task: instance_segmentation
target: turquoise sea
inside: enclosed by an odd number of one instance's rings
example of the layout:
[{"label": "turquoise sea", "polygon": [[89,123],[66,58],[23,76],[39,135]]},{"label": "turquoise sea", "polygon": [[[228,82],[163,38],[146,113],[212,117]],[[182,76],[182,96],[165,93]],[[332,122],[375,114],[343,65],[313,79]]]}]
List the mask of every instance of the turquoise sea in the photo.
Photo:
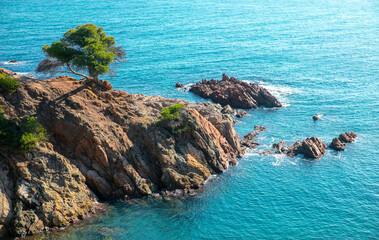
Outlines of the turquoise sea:
[{"label": "turquoise sea", "polygon": [[[59,0],[0,0],[0,66],[17,72],[32,73],[43,56],[41,47],[59,39],[66,30],[88,22],[103,27],[127,52],[127,63],[118,67],[118,76],[110,80],[115,88],[129,92],[185,99],[189,101],[205,101],[189,93],[176,90],[173,85],[178,81],[184,84],[194,83],[204,78],[220,79],[223,72],[244,80],[257,82],[265,86],[285,104],[284,108],[249,110],[249,115],[236,124],[236,129],[241,136],[253,130],[253,125],[263,125],[268,129],[257,138],[263,145],[249,153],[227,172],[210,180],[197,196],[181,200],[164,201],[144,199],[127,203],[119,202],[111,203],[111,211],[98,219],[70,228],[62,234],[51,235],[50,239],[136,239],[379,239],[379,11],[379,3],[375,0],[207,0],[131,0],[127,1],[115,0]],[[359,135],[357,142],[348,145],[345,151],[339,153],[329,150],[323,158],[313,161],[301,158],[290,158],[278,155],[261,157],[257,153],[284,139],[288,144],[315,135],[327,143],[344,131],[353,131]],[[323,114],[322,120],[315,122],[311,119],[314,114]],[[22,61],[16,64],[6,64],[11,59]]]}]

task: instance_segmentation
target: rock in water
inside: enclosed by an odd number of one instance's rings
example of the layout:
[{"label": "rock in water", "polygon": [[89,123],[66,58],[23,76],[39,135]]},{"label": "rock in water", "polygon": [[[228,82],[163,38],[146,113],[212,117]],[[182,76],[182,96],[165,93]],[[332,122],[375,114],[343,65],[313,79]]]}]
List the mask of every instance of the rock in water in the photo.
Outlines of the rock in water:
[{"label": "rock in water", "polygon": [[325,152],[326,146],[323,141],[318,138],[314,137],[310,137],[312,138],[308,138],[303,141],[301,146],[300,151],[305,157],[312,158],[318,158],[322,157]]},{"label": "rock in water", "polygon": [[[271,151],[275,151],[275,153],[280,154],[285,154],[290,157],[294,157],[299,154],[304,154],[305,157],[310,158],[318,158],[322,157],[325,152],[326,146],[320,139],[315,137],[311,137],[306,139],[302,141],[298,141],[291,146],[285,146],[285,142],[283,139],[281,142],[273,144]],[[260,155],[264,155],[269,153],[269,150],[263,151],[265,152],[260,153]]]},{"label": "rock in water", "polygon": [[233,77],[229,78],[225,73],[222,81],[210,80],[203,80],[191,86],[190,91],[204,98],[209,98],[213,101],[222,105],[229,105],[236,108],[250,109],[254,108],[258,108],[260,106],[264,106],[269,108],[276,107],[280,107],[283,105],[264,88],[254,83],[248,83],[237,79]]},{"label": "rock in water", "polygon": [[342,151],[345,150],[344,147],[346,144],[342,142],[337,138],[333,138],[332,143],[331,141],[330,148],[331,148],[338,151]]},{"label": "rock in water", "polygon": [[353,132],[344,132],[346,133],[341,133],[338,138],[334,138],[331,143],[329,147],[337,151],[341,151],[345,150],[344,145],[345,147],[346,143],[350,143],[355,141],[355,138],[358,136]]},{"label": "rock in water", "polygon": [[184,85],[178,82],[177,82],[175,86],[176,88],[180,88],[184,87]]},{"label": "rock in water", "polygon": [[311,118],[313,118],[314,121],[315,119],[315,121],[320,119],[319,116],[315,115]]},{"label": "rock in water", "polygon": [[239,110],[236,115],[236,117],[241,118],[245,117],[247,114],[247,112],[242,110]]}]

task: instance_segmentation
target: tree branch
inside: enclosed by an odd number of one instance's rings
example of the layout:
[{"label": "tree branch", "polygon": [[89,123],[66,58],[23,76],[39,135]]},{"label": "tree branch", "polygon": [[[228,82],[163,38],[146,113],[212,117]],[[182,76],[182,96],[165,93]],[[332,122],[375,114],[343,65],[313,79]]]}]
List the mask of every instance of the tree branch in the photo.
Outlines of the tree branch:
[{"label": "tree branch", "polygon": [[66,63],[66,65],[71,72],[76,75],[81,76],[87,79],[87,80],[91,79],[89,77],[85,75],[74,71],[69,64],[70,63]]}]

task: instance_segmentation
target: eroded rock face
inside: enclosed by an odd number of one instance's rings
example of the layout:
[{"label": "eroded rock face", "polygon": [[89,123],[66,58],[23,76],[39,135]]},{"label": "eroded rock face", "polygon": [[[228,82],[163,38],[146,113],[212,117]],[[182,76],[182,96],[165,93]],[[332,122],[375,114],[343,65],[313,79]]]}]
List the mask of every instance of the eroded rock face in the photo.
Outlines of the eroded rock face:
[{"label": "eroded rock face", "polygon": [[[233,127],[235,120],[232,114],[223,111],[221,105],[209,103],[191,103],[181,100],[130,94],[117,90],[99,91],[87,87],[70,77],[60,77],[42,81],[23,81],[16,93],[4,96],[0,95],[0,105],[5,105],[8,117],[37,116],[38,121],[48,130],[49,140],[54,147],[40,147],[31,155],[24,156],[8,153],[0,153],[17,176],[16,184],[12,190],[17,200],[15,204],[21,203],[21,208],[12,211],[14,216],[21,216],[20,210],[28,219],[13,221],[11,228],[15,235],[33,234],[40,229],[39,219],[45,227],[64,226],[90,211],[94,206],[95,198],[91,193],[90,189],[101,199],[140,197],[161,192],[167,194],[167,190],[183,189],[183,193],[193,193],[193,189],[200,188],[211,174],[224,172],[230,165],[236,164],[236,158],[241,156],[240,140]],[[181,110],[179,120],[170,121],[158,126],[157,121],[162,108],[183,102],[187,106]],[[23,230],[32,224],[37,227],[33,231]],[[54,178],[50,185],[44,183]],[[70,201],[64,198],[70,195]]]},{"label": "eroded rock face", "polygon": [[[12,179],[14,185],[2,184],[7,185],[6,190],[1,192],[5,192],[5,196],[0,200],[0,204],[7,207],[1,209],[1,221],[14,236],[22,237],[35,234],[41,231],[46,227],[51,227],[55,226],[62,227],[82,218],[94,209],[96,201],[95,197],[88,188],[85,183],[85,178],[80,172],[68,159],[54,151],[50,144],[41,144],[30,153],[18,153],[10,152],[4,149],[0,153],[0,158],[4,165],[8,166],[8,172],[12,172]],[[3,184],[7,179],[2,177]]]},{"label": "eroded rock face", "polygon": [[222,81],[210,80],[203,80],[191,86],[190,91],[204,98],[209,98],[213,101],[222,105],[229,105],[236,108],[250,109],[254,108],[258,108],[260,106],[264,106],[269,108],[276,107],[280,107],[283,105],[264,88],[254,83],[248,83],[237,79],[233,77],[229,78],[226,74],[223,74]]}]

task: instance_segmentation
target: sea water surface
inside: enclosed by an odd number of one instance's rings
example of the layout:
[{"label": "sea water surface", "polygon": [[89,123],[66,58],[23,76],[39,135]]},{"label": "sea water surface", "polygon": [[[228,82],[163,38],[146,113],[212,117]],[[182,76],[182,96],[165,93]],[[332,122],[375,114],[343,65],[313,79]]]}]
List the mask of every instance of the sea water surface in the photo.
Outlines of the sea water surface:
[{"label": "sea water surface", "polygon": [[[118,76],[110,80],[115,88],[129,92],[185,99],[189,101],[206,101],[190,93],[176,90],[173,85],[178,81],[184,84],[194,83],[204,78],[220,79],[223,72],[244,80],[257,82],[265,86],[285,104],[284,108],[249,110],[248,115],[234,126],[241,137],[253,129],[253,125],[263,125],[268,129],[257,138],[262,144],[239,161],[238,165],[209,181],[197,196],[181,200],[164,201],[144,199],[127,203],[121,202],[111,203],[111,211],[98,219],[70,228],[62,233],[49,236],[50,239],[259,239],[379,239],[379,155],[378,148],[379,126],[379,3],[375,0],[206,0],[130,0],[126,1],[62,0],[0,0],[0,66],[21,73],[32,73],[43,56],[41,47],[59,39],[65,31],[80,24],[91,23],[102,27],[127,51],[127,63],[118,67]],[[312,161],[301,157],[291,158],[279,155],[259,156],[259,152],[282,140],[291,143],[312,136],[317,136],[327,143],[344,131],[353,131],[358,134],[357,142],[348,145],[345,152],[327,151],[323,158]],[[323,114],[321,120],[314,122],[311,117],[315,114]],[[14,65],[5,62],[13,59],[22,61]]]}]

